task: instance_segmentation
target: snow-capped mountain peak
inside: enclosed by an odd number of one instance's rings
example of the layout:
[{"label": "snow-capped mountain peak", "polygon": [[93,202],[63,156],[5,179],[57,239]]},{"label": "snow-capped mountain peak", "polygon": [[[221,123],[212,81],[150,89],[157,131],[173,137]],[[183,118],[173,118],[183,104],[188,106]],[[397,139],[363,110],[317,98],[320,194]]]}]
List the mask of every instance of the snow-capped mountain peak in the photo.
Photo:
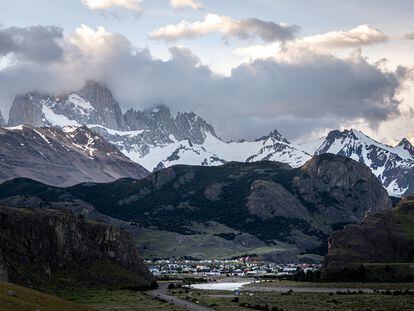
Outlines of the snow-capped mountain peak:
[{"label": "snow-capped mountain peak", "polygon": [[366,135],[360,131],[352,129],[342,131],[336,130],[330,132],[321,147],[316,150],[315,154],[331,153],[354,159],[365,164],[370,167],[374,174],[379,178],[390,194],[398,196],[414,190],[414,186],[411,175],[414,175],[414,159],[407,149],[410,146],[406,144],[393,147],[380,143]]},{"label": "snow-capped mountain peak", "polygon": [[414,147],[408,139],[404,138],[405,139],[402,139],[400,143],[394,148],[397,149],[401,149],[407,152],[409,154],[405,155],[408,157],[412,157],[414,160]]},{"label": "snow-capped mountain peak", "polygon": [[274,142],[279,142],[283,143],[290,144],[290,143],[285,137],[281,135],[277,129],[274,129],[269,135],[261,137],[261,138],[255,140],[258,141],[266,141],[270,140]]}]

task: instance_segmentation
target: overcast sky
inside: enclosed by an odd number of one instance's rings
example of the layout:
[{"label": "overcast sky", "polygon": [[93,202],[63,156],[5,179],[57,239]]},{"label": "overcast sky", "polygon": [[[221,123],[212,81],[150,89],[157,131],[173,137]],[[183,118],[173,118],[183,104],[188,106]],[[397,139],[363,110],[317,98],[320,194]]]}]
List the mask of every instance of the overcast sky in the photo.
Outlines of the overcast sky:
[{"label": "overcast sky", "polygon": [[332,129],[356,127],[377,139],[392,144],[396,143],[403,137],[414,138],[414,94],[413,90],[414,44],[414,2],[410,0],[305,0],[36,0],[0,0],[0,109],[6,118],[14,94],[37,90],[59,94],[80,88],[86,79],[97,79],[110,87],[123,108],[145,109],[159,103],[169,106],[173,112],[191,110],[199,114],[215,127],[217,133],[225,139],[254,138],[259,137],[276,128],[291,140],[301,141],[317,138]]}]

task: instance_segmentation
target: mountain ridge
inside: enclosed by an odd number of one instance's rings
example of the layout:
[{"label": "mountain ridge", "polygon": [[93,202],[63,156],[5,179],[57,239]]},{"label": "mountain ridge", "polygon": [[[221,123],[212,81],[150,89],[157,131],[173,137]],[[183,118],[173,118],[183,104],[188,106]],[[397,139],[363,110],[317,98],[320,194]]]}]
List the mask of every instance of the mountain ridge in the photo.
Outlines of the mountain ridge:
[{"label": "mountain ridge", "polygon": [[42,95],[35,93],[24,96],[16,96],[10,111],[9,126],[26,123],[36,126],[80,126],[85,125],[113,144],[125,155],[148,170],[153,171],[179,164],[215,166],[232,161],[247,162],[267,160],[284,162],[294,167],[300,167],[316,154],[332,153],[349,157],[367,165],[374,173],[391,195],[400,196],[414,191],[414,148],[407,139],[403,139],[400,144],[394,147],[379,143],[357,130],[331,131],[326,138],[306,144],[298,145],[289,141],[276,130],[267,135],[252,141],[226,142],[218,137],[213,126],[194,113],[179,112],[174,117],[167,106],[158,105],[151,109],[141,110],[128,109],[123,115],[118,102],[114,99],[110,90],[100,83],[88,81],[84,88],[79,91],[63,96]]},{"label": "mountain ridge", "polygon": [[57,128],[51,127],[32,127],[27,125],[14,127],[0,127],[0,143],[2,147],[0,151],[0,182],[18,177],[29,177],[52,185],[67,186],[87,181],[94,182],[108,182],[124,177],[144,178],[148,173],[145,169],[122,154],[116,147],[109,143],[93,131],[89,130],[86,126]]}]

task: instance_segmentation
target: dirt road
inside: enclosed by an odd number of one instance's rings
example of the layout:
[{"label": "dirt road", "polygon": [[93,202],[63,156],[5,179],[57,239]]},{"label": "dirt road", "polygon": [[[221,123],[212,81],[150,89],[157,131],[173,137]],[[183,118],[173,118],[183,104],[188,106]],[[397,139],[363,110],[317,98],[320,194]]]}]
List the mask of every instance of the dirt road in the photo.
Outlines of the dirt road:
[{"label": "dirt road", "polygon": [[189,302],[185,300],[180,299],[174,296],[168,295],[168,285],[166,284],[160,284],[159,288],[155,290],[147,292],[149,295],[174,304],[184,309],[192,311],[214,311],[214,309],[198,305],[199,304]]}]

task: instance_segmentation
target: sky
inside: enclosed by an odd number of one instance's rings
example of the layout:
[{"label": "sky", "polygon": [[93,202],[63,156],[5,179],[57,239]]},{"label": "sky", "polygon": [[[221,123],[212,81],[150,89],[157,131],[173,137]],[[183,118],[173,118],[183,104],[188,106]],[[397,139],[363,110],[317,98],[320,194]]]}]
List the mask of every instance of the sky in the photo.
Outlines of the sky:
[{"label": "sky", "polygon": [[175,113],[179,111],[194,111],[215,127],[218,134],[225,139],[254,139],[276,129],[293,141],[302,142],[318,138],[333,129],[357,128],[376,139],[391,144],[397,144],[404,136],[414,142],[414,84],[413,79],[414,57],[414,2],[410,0],[347,0],[141,0],[0,0],[0,109],[6,118],[13,98],[17,94],[33,91],[61,94],[81,88],[86,80],[93,79],[106,84],[112,91],[124,110],[129,108],[142,109],[165,103]]}]

